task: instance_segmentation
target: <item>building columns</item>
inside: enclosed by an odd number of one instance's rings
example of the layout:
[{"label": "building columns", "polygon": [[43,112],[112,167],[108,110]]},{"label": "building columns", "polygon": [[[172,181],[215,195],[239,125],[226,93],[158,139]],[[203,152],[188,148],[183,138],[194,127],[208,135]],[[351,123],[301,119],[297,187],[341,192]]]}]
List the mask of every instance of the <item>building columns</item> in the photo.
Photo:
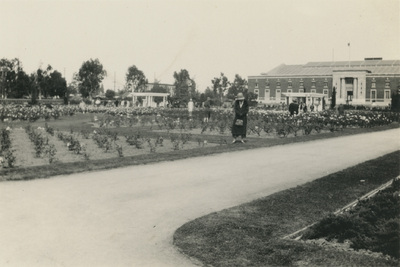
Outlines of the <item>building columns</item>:
[{"label": "building columns", "polygon": [[341,82],[340,95],[340,99],[343,99],[341,100],[345,99],[345,98],[344,94],[346,86],[345,85],[345,78],[341,78]]},{"label": "building columns", "polygon": [[353,98],[357,99],[358,97],[358,78],[353,78]]}]

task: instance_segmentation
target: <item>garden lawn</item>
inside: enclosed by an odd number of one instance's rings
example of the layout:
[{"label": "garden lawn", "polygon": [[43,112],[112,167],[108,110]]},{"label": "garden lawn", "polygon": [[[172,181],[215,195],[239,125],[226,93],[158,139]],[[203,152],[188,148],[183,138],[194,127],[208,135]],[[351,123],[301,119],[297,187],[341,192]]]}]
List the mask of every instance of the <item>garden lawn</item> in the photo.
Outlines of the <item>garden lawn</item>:
[{"label": "garden lawn", "polygon": [[281,238],[317,221],[399,175],[400,150],[376,159],[358,165],[294,188],[279,192],[261,199],[199,218],[180,227],[174,234],[174,243],[182,253],[199,260],[206,265],[219,266],[366,266],[398,266],[399,262],[393,259],[345,250],[341,250],[328,246],[320,246],[300,241]]}]

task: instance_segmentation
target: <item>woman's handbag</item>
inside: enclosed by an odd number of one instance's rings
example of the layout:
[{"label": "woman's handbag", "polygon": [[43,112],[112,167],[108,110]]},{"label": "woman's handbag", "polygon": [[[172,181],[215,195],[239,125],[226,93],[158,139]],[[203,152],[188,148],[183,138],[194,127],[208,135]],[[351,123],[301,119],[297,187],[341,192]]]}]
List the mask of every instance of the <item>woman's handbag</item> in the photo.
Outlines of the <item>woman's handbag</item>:
[{"label": "woman's handbag", "polygon": [[243,126],[243,120],[239,119],[236,119],[235,124],[237,126]]}]

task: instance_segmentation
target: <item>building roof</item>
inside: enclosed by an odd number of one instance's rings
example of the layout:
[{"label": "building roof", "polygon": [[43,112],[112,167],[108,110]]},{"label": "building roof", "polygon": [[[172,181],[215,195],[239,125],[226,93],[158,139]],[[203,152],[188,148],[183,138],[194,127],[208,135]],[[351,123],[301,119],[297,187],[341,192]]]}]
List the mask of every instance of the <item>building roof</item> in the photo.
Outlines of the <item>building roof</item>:
[{"label": "building roof", "polygon": [[353,61],[323,62],[310,62],[306,64],[302,65],[288,65],[282,64],[273,69],[267,73],[263,73],[260,75],[273,77],[280,76],[299,76],[332,75],[332,71],[366,71],[370,72],[374,74],[400,74],[400,60],[389,60],[373,59],[375,60]]}]

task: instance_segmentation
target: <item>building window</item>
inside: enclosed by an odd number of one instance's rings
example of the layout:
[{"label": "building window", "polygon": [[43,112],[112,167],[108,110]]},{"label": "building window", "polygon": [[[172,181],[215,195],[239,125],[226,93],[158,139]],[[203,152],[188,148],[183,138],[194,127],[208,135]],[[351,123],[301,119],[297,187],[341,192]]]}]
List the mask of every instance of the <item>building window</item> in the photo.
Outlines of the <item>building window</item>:
[{"label": "building window", "polygon": [[324,88],[328,88],[328,82],[326,78],[324,81]]},{"label": "building window", "polygon": [[281,84],[279,79],[278,78],[276,85],[277,88],[280,88]]},{"label": "building window", "polygon": [[258,82],[255,83],[255,88],[258,88]]},{"label": "building window", "polygon": [[302,79],[300,81],[300,87],[299,85],[300,89],[302,89],[304,88],[304,83]]},{"label": "building window", "polygon": [[328,95],[328,89],[323,89],[323,93],[324,95]]},{"label": "building window", "polygon": [[371,84],[371,88],[376,88],[376,82],[374,78],[373,79]]},{"label": "building window", "polygon": [[259,94],[259,90],[257,88],[256,90],[255,88],[254,93],[258,95]]},{"label": "building window", "polygon": [[304,88],[300,88],[299,91],[300,93],[304,93]]},{"label": "building window", "polygon": [[316,89],[311,89],[311,93],[316,93]]},{"label": "building window", "polygon": [[391,99],[390,90],[385,90],[384,93],[384,98],[387,99]]},{"label": "building window", "polygon": [[376,90],[374,89],[372,90],[371,90],[370,94],[371,102],[375,102],[376,98]]},{"label": "building window", "polygon": [[391,80],[387,79],[385,81],[385,88],[390,88],[390,81]]},{"label": "building window", "polygon": [[287,93],[292,93],[292,89],[287,89]]},{"label": "building window", "polygon": [[265,83],[265,87],[268,88],[269,88],[270,84],[268,78]]},{"label": "building window", "polygon": [[[311,87],[314,88],[316,87],[316,83],[315,79],[312,79]],[[311,91],[312,93],[312,90]]]},{"label": "building window", "polygon": [[288,83],[288,88],[292,88],[292,82],[289,78]]}]

